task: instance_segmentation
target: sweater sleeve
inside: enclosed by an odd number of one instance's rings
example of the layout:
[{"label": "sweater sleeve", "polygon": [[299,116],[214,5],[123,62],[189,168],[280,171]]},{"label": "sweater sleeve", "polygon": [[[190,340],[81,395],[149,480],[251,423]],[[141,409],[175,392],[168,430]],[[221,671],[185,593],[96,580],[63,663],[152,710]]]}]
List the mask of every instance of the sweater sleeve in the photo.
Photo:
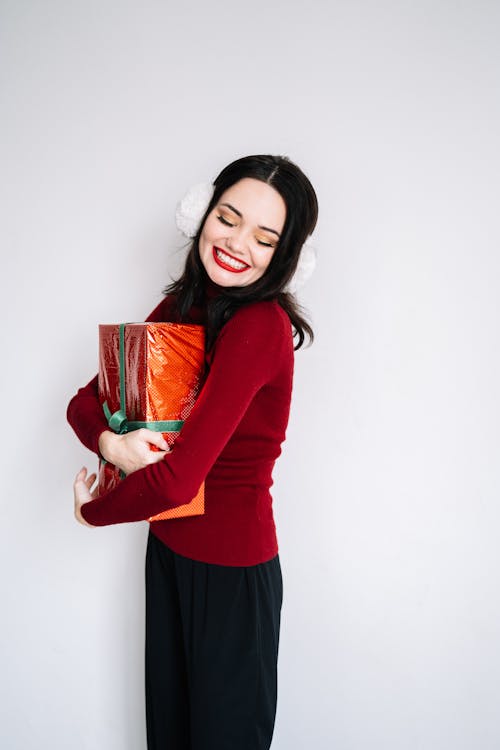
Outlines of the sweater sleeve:
[{"label": "sweater sleeve", "polygon": [[291,331],[288,315],[274,302],[257,302],[239,309],[223,327],[215,342],[210,369],[194,406],[171,450],[163,459],[127,475],[117,487],[82,506],[82,516],[91,524],[96,526],[143,520],[171,508],[188,503],[194,496],[242,418],[258,390],[275,377],[290,346]]},{"label": "sweater sleeve", "polygon": [[[86,385],[81,387],[69,402],[66,415],[68,421],[77,436],[84,446],[100,456],[98,444],[99,438],[103,431],[110,429],[98,397],[98,373]],[[147,322],[168,320],[170,298],[166,297],[153,310],[146,319]]]}]

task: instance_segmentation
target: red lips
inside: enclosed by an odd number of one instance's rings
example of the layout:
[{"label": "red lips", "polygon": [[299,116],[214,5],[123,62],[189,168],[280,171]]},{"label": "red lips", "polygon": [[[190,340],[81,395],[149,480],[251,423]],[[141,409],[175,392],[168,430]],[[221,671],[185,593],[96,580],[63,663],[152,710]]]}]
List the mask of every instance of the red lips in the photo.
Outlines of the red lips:
[{"label": "red lips", "polygon": [[217,246],[213,246],[213,256],[216,263],[223,268],[230,271],[234,273],[238,273],[242,272],[246,270],[250,267],[248,264],[245,264],[245,267],[241,269],[236,269],[229,265],[224,263],[217,255],[217,249],[220,249],[223,253],[232,258],[236,261],[242,263],[244,262],[236,258],[226,251],[215,247]]}]

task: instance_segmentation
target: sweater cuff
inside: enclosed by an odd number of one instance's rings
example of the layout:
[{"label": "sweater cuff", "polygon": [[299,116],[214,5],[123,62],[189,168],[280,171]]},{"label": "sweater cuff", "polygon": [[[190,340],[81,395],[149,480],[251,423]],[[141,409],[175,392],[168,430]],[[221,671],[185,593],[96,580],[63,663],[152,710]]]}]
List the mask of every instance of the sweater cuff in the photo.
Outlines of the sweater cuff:
[{"label": "sweater cuff", "polygon": [[99,523],[99,520],[94,518],[95,512],[94,514],[96,503],[99,505],[98,501],[102,499],[104,496],[103,494],[94,500],[89,501],[83,504],[80,508],[81,514],[85,521],[94,526],[98,526],[107,525],[106,523]]},{"label": "sweater cuff", "polygon": [[103,432],[110,429],[108,425],[99,427],[94,437],[93,442],[92,449],[94,453],[96,453],[99,459],[106,460],[104,456],[101,453],[99,449],[99,438]]}]

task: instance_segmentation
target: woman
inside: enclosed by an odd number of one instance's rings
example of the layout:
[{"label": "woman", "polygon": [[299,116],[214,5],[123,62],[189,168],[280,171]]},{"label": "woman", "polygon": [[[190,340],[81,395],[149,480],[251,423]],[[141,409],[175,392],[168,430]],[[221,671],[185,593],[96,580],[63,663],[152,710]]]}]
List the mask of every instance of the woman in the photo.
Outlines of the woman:
[{"label": "woman", "polygon": [[148,750],[263,750],[270,747],[275,721],[277,698],[277,662],[283,587],[270,490],[273,466],[281,451],[289,416],[292,387],[294,350],[314,334],[289,289],[296,272],[304,244],[316,225],[318,210],[314,188],[300,169],[284,156],[257,155],[239,159],[225,167],[210,187],[209,201],[192,242],[182,276],[164,289],[165,297],[146,320],[198,323],[206,326],[206,372],[200,394],[171,451],[161,434],[144,429],[118,436],[109,429],[97,396],[97,376],[77,392],[68,405],[68,420],[83,444],[123,470],[127,476],[116,488],[99,497],[91,490],[96,474],[87,477],[85,467],[77,474],[74,485],[76,519],[85,525],[96,526],[144,520],[165,510],[189,502],[205,481],[205,514],[150,523],[146,560],[146,709]]}]

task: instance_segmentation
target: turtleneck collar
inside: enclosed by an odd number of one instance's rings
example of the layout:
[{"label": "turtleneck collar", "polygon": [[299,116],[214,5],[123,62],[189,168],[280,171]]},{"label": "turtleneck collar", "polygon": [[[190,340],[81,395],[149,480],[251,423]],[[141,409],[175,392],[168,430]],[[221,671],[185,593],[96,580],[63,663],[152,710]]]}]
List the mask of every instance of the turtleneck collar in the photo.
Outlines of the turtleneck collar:
[{"label": "turtleneck collar", "polygon": [[222,293],[223,293],[225,287],[219,285],[214,282],[207,276],[205,283],[205,291],[207,300],[210,300]]}]

